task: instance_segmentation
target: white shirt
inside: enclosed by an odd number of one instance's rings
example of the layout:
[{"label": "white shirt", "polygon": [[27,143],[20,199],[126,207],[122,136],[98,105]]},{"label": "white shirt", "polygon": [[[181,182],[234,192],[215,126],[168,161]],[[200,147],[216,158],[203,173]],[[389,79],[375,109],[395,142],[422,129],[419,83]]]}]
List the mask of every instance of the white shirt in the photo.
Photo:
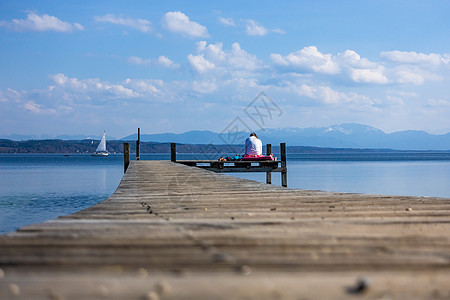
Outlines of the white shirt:
[{"label": "white shirt", "polygon": [[245,154],[248,155],[261,155],[262,153],[262,144],[261,140],[260,140],[254,136],[250,136],[250,137],[246,139],[245,144]]}]

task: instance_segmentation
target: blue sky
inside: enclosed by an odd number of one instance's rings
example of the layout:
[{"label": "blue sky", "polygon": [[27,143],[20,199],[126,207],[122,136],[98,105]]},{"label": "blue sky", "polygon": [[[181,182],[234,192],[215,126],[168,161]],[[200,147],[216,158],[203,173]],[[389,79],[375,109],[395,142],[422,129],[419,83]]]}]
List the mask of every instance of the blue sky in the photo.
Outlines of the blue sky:
[{"label": "blue sky", "polygon": [[14,133],[42,135],[77,134],[99,135],[105,130],[112,136],[119,138],[135,132],[138,126],[143,133],[183,132],[190,130],[210,130],[222,133],[237,117],[254,129],[259,129],[245,113],[245,109],[260,92],[264,92],[281,113],[265,121],[264,126],[272,128],[324,126],[352,122],[370,125],[388,132],[412,129],[444,134],[450,130],[450,1],[247,1],[24,1],[2,0],[0,7],[0,136]]}]

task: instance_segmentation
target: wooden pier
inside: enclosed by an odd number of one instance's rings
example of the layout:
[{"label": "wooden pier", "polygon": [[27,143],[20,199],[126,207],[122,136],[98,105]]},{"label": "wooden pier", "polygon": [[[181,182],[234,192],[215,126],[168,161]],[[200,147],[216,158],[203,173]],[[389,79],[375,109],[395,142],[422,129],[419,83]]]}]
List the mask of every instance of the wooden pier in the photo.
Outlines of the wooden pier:
[{"label": "wooden pier", "polygon": [[450,299],[450,199],[338,193],[290,189],[241,179],[167,161],[131,161],[131,162],[116,192],[108,199],[90,208],[59,219],[21,228],[18,232],[0,236],[0,299]]}]

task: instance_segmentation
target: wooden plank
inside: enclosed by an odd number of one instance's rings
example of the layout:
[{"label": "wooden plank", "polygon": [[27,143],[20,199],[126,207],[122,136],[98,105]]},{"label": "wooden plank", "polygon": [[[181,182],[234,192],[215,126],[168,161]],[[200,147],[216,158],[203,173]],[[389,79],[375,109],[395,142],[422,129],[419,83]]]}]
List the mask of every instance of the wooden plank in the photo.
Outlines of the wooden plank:
[{"label": "wooden plank", "polygon": [[172,162],[176,162],[176,143],[171,143],[171,160]]},{"label": "wooden plank", "polygon": [[129,143],[124,143],[124,172],[125,174],[129,166],[130,162],[130,147]]},{"label": "wooden plank", "polygon": [[138,128],[137,138],[136,143],[136,160],[140,160],[140,128]]},{"label": "wooden plank", "polygon": [[[272,149],[271,144],[267,144],[266,147],[266,154],[267,156],[272,155]],[[266,182],[267,184],[271,184],[271,172],[266,172]]]},{"label": "wooden plank", "polygon": [[281,167],[284,168],[284,169],[281,174],[281,184],[283,187],[287,187],[287,166],[286,161],[287,163],[286,156],[286,143],[280,143],[280,149],[281,163]]},{"label": "wooden plank", "polygon": [[54,220],[22,228],[16,233],[0,236],[0,299],[9,299],[216,299],[347,299],[358,296],[368,299],[392,298],[397,299],[444,299],[450,297],[450,199],[338,193],[291,189],[245,180],[171,162],[132,161],[117,190],[110,198],[88,209]]}]

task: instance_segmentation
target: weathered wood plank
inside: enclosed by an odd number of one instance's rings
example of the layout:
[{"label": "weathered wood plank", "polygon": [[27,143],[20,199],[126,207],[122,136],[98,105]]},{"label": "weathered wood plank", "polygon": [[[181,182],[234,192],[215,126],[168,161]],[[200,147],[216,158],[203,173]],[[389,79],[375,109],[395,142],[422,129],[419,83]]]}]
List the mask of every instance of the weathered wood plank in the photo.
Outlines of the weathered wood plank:
[{"label": "weathered wood plank", "polygon": [[74,214],[40,224],[23,227],[16,233],[0,236],[0,299],[68,299],[72,298],[95,299],[104,297],[114,299],[229,299],[234,298],[275,299],[322,298],[347,299],[358,293],[356,288],[359,275],[367,277],[362,293],[366,299],[394,298],[443,299],[450,297],[450,199],[338,193],[289,189],[232,177],[170,162],[132,161],[117,190],[110,198],[92,207]]}]

